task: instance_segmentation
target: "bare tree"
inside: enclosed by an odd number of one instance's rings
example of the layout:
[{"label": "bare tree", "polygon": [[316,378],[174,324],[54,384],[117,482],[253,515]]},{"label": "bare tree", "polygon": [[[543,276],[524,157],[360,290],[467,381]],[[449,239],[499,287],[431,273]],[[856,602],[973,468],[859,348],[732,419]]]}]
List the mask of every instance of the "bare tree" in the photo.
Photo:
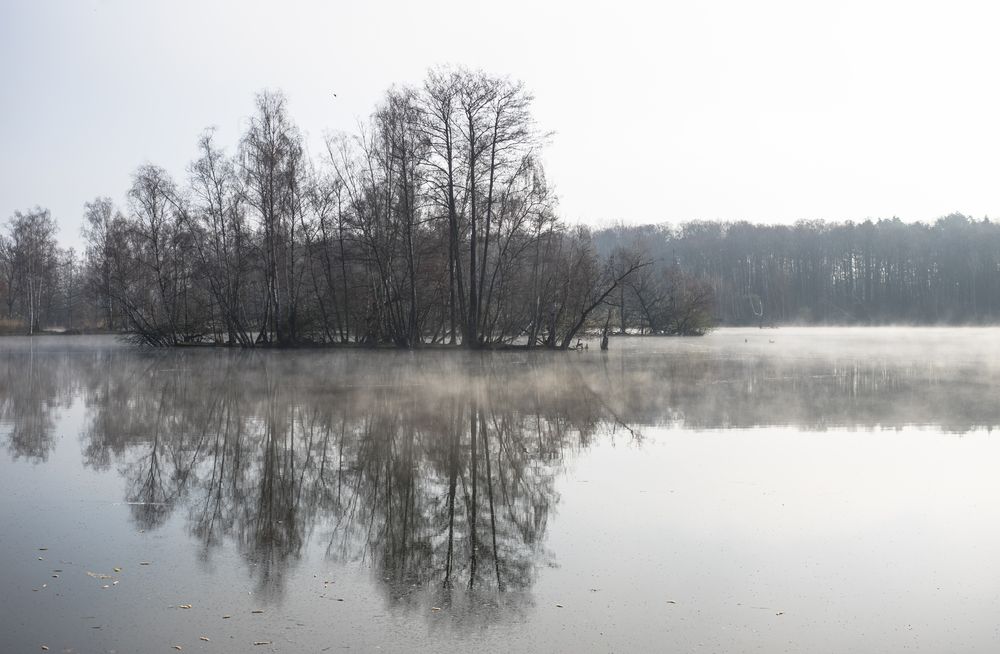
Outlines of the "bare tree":
[{"label": "bare tree", "polygon": [[115,232],[125,220],[110,198],[100,197],[85,204],[83,235],[87,243],[86,253],[87,269],[85,273],[90,295],[99,302],[105,328],[114,330],[117,325],[117,321],[112,284],[112,268],[115,255]]},{"label": "bare tree", "polygon": [[458,109],[462,79],[459,71],[443,68],[429,71],[422,95],[422,119],[421,128],[430,151],[426,164],[430,169],[431,198],[446,212],[448,226],[449,310],[449,340],[454,345],[458,329],[456,315],[462,316],[463,332],[467,339],[466,304],[460,247],[462,230],[458,198],[464,179],[459,158],[460,140]]},{"label": "bare tree", "polygon": [[295,212],[301,183],[303,151],[300,134],[288,116],[285,98],[280,92],[264,91],[256,97],[256,111],[240,144],[240,159],[244,198],[255,213],[262,231],[264,274],[266,285],[267,303],[257,340],[269,343],[273,335],[279,344],[287,344],[295,341],[296,297],[298,277],[295,237]]},{"label": "bare tree", "polygon": [[246,224],[244,202],[234,164],[214,143],[214,133],[209,129],[199,140],[199,157],[189,168],[190,182],[196,202],[190,213],[191,229],[195,231],[193,241],[198,257],[201,271],[207,281],[225,329],[227,343],[250,347],[254,344],[252,325],[249,321],[246,288],[251,284],[253,243]]},{"label": "bare tree", "polygon": [[[5,248],[5,258],[10,259],[9,292],[21,305],[29,334],[35,333],[40,327],[42,302],[54,288],[57,268],[56,224],[48,210],[37,207],[27,212],[16,212],[10,221],[8,242]],[[9,301],[9,309],[14,306]]]}]

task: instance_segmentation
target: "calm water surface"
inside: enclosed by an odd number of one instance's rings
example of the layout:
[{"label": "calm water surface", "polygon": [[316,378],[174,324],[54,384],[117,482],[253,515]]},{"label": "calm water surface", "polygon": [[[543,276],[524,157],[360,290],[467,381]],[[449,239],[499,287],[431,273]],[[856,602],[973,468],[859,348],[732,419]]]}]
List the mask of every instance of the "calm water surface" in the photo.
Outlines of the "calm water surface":
[{"label": "calm water surface", "polygon": [[995,652],[1000,650],[1000,442],[990,431],[1000,423],[1000,329],[724,329],[700,339],[614,339],[611,352],[562,353],[138,351],[106,337],[0,339],[0,652],[131,652],[354,651],[711,652]]}]

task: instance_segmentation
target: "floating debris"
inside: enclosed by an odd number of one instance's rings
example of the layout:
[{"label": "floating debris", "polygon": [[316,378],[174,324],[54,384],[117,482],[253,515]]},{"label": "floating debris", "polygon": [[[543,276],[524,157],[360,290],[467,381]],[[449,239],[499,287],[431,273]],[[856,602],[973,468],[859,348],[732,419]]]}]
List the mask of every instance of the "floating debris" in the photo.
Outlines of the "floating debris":
[{"label": "floating debris", "polygon": [[46,547],[39,547],[38,550],[41,551],[46,551],[49,549]]},{"label": "floating debris", "polygon": [[671,604],[676,604],[678,603],[674,600],[667,600],[666,603]]},{"label": "floating debris", "polygon": [[45,645],[41,645],[41,650],[44,651],[48,651],[49,649],[49,647]]},{"label": "floating debris", "polygon": [[178,608],[183,609],[189,609],[193,608],[193,605],[189,604],[182,604],[178,605]]},{"label": "floating debris", "polygon": [[262,610],[252,610],[251,613],[254,614],[261,614],[265,612]]},{"label": "floating debris", "polygon": [[201,636],[200,635],[199,640],[206,642],[210,642],[210,638],[206,636]]},{"label": "floating debris", "polygon": [[173,649],[177,650],[179,651],[183,649],[182,646],[178,645],[173,645]]},{"label": "floating debris", "polygon": [[143,561],[139,563],[142,566],[146,566],[150,565],[150,562],[146,561]]},{"label": "floating debris", "polygon": [[114,567],[113,570],[114,572],[118,573],[122,572],[122,568],[120,567]]},{"label": "floating debris", "polygon": [[443,610],[439,607],[432,607],[431,610],[433,612],[437,612]]},{"label": "floating debris", "polygon": [[254,641],[253,644],[255,646],[268,645],[272,644],[271,641]]},{"label": "floating debris", "polygon": [[784,612],[782,611],[780,611],[776,613],[776,616],[780,616],[784,614]]},{"label": "floating debris", "polygon": [[556,603],[558,604],[554,605],[558,608],[563,608],[565,607],[561,604]]},{"label": "floating debris", "polygon": [[230,619],[231,617],[231,615],[224,615],[223,614],[222,619]]}]

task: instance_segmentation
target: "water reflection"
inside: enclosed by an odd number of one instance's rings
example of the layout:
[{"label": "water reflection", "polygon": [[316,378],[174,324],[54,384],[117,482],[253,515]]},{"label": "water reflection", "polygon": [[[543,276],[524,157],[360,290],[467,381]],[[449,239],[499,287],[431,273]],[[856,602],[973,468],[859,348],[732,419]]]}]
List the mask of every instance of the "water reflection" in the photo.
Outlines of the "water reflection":
[{"label": "water reflection", "polygon": [[542,546],[550,508],[558,501],[553,482],[566,451],[586,445],[596,432],[614,424],[577,373],[552,386],[549,367],[522,358],[519,379],[508,379],[504,367],[458,355],[429,360],[388,353],[320,357],[299,353],[274,354],[178,353],[143,355],[116,350],[95,355],[109,359],[102,365],[80,366],[88,410],[82,437],[85,465],[100,469],[116,467],[125,480],[125,496],[137,527],[152,531],[181,509],[206,558],[224,542],[233,541],[258,576],[260,593],[282,592],[284,577],[313,538],[323,541],[328,558],[370,564],[389,585],[400,589],[434,584],[487,591],[528,589],[545,556]]},{"label": "water reflection", "polygon": [[885,356],[775,356],[765,350],[741,349],[737,340],[715,349],[633,342],[612,353],[501,353],[493,354],[369,352],[139,352],[97,339],[82,346],[6,347],[0,354],[0,411],[3,444],[12,457],[44,463],[57,443],[54,415],[79,400],[84,408],[80,432],[83,465],[121,475],[135,528],[154,531],[179,512],[206,561],[222,546],[232,542],[255,575],[261,594],[280,594],[308,543],[321,544],[330,560],[360,562],[374,569],[392,602],[407,605],[412,587],[439,588],[444,601],[468,593],[530,590],[539,569],[554,559],[544,548],[548,520],[559,500],[554,484],[569,454],[590,444],[600,434],[634,443],[647,425],[711,428],[793,425],[812,430],[843,426],[886,427],[923,423],[960,431],[1000,424],[1000,408],[992,396],[998,372],[990,365]]}]

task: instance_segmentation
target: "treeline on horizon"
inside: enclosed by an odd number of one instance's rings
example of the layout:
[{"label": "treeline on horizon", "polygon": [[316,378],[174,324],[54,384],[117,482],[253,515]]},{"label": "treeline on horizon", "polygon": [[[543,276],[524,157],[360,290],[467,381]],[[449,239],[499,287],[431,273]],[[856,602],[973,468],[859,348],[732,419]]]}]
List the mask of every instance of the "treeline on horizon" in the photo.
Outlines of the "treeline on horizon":
[{"label": "treeline on horizon", "polygon": [[985,218],[978,220],[956,213],[930,223],[906,223],[897,218],[858,222],[799,221],[793,225],[764,225],[745,222],[691,222],[675,227],[665,225],[617,226],[594,234],[602,252],[624,244],[640,244],[640,256],[668,261],[695,279],[710,284],[714,300],[712,313],[720,324],[738,325],[819,324],[982,324],[1000,322],[1000,225]]}]

